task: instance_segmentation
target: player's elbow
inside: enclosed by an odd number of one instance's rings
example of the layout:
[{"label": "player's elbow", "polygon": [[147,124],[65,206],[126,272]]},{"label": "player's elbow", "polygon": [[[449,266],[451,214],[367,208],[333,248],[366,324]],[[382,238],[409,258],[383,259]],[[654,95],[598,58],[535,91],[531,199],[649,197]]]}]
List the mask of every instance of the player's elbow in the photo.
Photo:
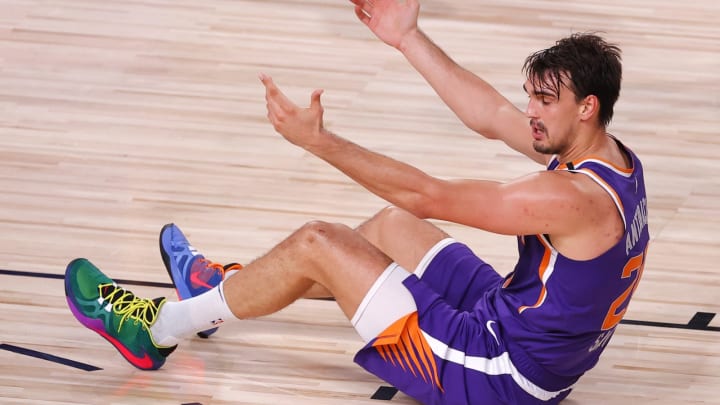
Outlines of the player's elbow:
[{"label": "player's elbow", "polygon": [[443,202],[443,189],[440,185],[441,181],[437,179],[433,179],[426,182],[422,187],[412,194],[405,209],[415,216],[422,219],[437,218],[439,214],[438,213],[442,206]]}]

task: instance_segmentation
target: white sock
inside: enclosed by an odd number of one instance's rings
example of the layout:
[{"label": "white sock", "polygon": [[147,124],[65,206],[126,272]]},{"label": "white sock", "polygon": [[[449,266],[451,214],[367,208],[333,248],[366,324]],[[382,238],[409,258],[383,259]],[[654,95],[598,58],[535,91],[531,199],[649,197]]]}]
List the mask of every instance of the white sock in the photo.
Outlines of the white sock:
[{"label": "white sock", "polygon": [[177,302],[166,302],[160,309],[157,319],[150,329],[151,333],[156,344],[163,346],[174,346],[180,339],[201,331],[214,328],[228,320],[236,319],[226,302],[222,293],[223,281],[218,286],[198,296]]}]

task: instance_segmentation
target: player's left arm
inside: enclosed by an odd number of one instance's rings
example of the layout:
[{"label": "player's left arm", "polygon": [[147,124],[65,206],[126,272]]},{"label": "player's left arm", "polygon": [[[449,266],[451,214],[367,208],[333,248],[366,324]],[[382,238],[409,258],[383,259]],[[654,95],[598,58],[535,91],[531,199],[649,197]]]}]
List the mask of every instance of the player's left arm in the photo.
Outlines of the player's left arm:
[{"label": "player's left arm", "polygon": [[576,233],[585,226],[603,222],[608,215],[617,215],[608,197],[604,196],[597,186],[583,177],[566,171],[542,171],[505,183],[482,180],[452,180],[432,179],[427,181],[423,195],[424,201],[417,206],[414,214],[420,217],[440,219],[463,224],[500,234],[515,235],[548,234],[555,236],[569,235]]},{"label": "player's left arm", "polygon": [[577,227],[599,220],[599,216],[608,214],[598,209],[597,192],[599,188],[588,180],[568,172],[550,171],[535,173],[517,180],[505,183],[481,180],[446,180],[435,178],[412,166],[364,148],[325,129],[323,125],[323,110],[320,100],[321,91],[312,92],[309,108],[299,108],[279,90],[270,77],[261,74],[261,81],[265,84],[268,118],[278,133],[290,142],[307,150],[332,165],[381,198],[422,218],[441,219],[471,226],[500,234],[516,235],[539,234],[562,235],[577,231]]}]

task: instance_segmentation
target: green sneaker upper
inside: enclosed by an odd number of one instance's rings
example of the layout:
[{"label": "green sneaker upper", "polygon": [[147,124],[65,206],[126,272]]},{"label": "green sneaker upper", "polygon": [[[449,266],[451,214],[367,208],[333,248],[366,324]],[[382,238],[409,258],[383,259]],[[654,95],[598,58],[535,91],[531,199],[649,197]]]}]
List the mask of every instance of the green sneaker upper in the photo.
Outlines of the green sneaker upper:
[{"label": "green sneaker upper", "polygon": [[65,287],[68,304],[74,316],[85,326],[99,334],[111,343],[125,359],[138,368],[146,370],[159,369],[164,363],[166,358],[177,346],[163,347],[155,344],[149,329],[157,318],[160,309],[165,301],[165,297],[152,300],[135,297],[133,293],[118,286],[87,259],[74,259],[67,267],[65,277]]}]

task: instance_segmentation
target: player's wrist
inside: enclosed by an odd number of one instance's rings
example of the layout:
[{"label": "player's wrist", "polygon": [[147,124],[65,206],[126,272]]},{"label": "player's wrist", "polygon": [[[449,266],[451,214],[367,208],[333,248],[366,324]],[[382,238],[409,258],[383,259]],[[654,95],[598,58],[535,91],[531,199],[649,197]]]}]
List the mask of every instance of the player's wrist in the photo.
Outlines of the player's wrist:
[{"label": "player's wrist", "polygon": [[403,35],[396,47],[401,53],[405,54],[411,51],[420,45],[421,45],[424,35],[420,29],[416,26]]},{"label": "player's wrist", "polygon": [[341,147],[341,138],[335,134],[321,127],[317,135],[313,137],[314,142],[303,145],[303,148],[314,155],[322,158],[331,154],[339,148]]}]

